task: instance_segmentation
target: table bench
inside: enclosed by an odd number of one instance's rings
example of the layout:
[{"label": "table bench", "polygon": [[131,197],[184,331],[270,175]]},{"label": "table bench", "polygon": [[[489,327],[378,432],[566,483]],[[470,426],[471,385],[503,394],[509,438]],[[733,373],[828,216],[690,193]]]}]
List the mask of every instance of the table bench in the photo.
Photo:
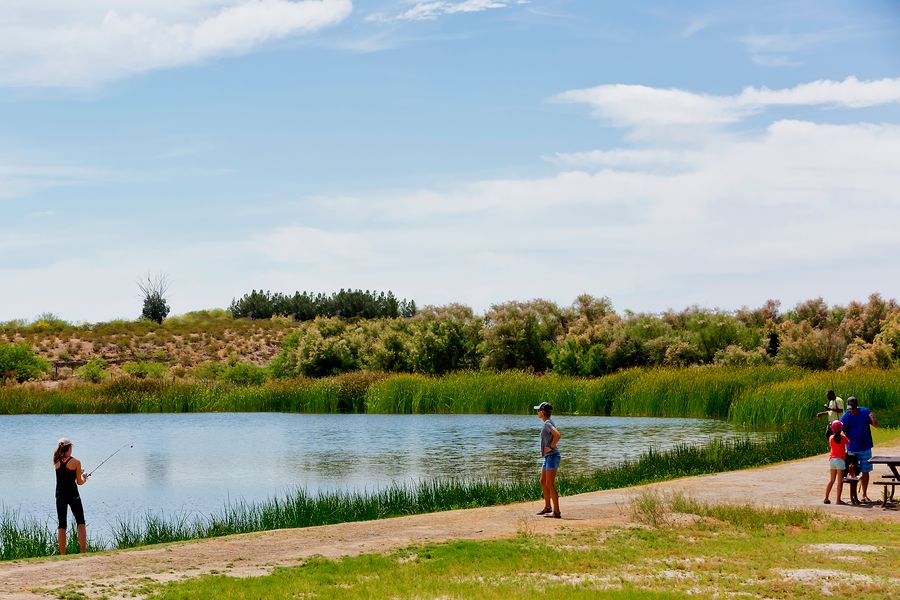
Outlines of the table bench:
[{"label": "table bench", "polygon": [[[873,456],[867,461],[871,464],[886,464],[892,473],[881,477],[887,481],[877,481],[871,482],[875,485],[883,486],[883,499],[882,506],[887,507],[888,503],[895,503],[899,501],[895,497],[896,486],[900,485],[900,456]],[[887,490],[890,486],[890,492]]]}]

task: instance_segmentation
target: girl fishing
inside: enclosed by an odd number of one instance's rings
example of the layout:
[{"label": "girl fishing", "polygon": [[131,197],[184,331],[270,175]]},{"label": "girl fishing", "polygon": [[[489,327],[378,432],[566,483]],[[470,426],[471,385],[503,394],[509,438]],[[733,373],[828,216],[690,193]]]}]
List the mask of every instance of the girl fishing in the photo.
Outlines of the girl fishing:
[{"label": "girl fishing", "polygon": [[846,465],[845,461],[847,452],[847,446],[851,443],[847,436],[842,434],[842,425],[841,421],[836,420],[831,423],[831,429],[833,433],[829,438],[830,452],[829,458],[830,472],[830,479],[825,491],[825,495],[824,504],[831,504],[829,497],[831,490],[837,479],[836,504],[841,505],[845,504],[841,498],[842,494],[843,480]]},{"label": "girl fishing", "polygon": [[53,461],[56,474],[56,505],[58,520],[58,542],[60,555],[66,555],[66,549],[67,513],[70,506],[76,522],[80,553],[86,552],[86,527],[82,504],[77,486],[86,484],[88,476],[84,475],[80,461],[71,456],[73,445],[72,441],[67,438],[61,438],[53,456]]}]

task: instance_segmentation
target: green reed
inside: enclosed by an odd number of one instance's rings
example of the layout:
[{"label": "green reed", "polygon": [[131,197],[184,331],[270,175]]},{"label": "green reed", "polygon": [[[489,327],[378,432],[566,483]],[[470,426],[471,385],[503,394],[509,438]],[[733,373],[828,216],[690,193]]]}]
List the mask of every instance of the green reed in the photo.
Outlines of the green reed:
[{"label": "green reed", "polygon": [[489,414],[528,414],[543,401],[552,403],[557,414],[721,418],[756,427],[770,427],[812,418],[824,401],[824,392],[832,387],[845,398],[855,394],[863,405],[879,410],[889,425],[900,423],[900,370],[856,370],[837,373],[770,367],[693,367],[680,369],[633,369],[598,378],[579,378],[549,374],[540,376],[522,372],[459,372],[437,377],[417,375],[358,372],[319,379],[272,380],[260,385],[240,385],[226,382],[160,381],[125,379],[50,389],[28,386],[0,386],[0,414],[243,412],[268,412],[420,414],[448,413]]},{"label": "green reed", "polygon": [[898,412],[900,408],[900,370],[859,369],[843,372],[808,372],[798,378],[744,390],[733,402],[728,415],[731,421],[752,426],[762,426],[807,421],[824,407],[826,390],[832,389],[845,400],[850,396],[856,396],[862,405],[876,411],[883,425],[896,426],[900,423]]},{"label": "green reed", "polygon": [[[13,560],[41,556],[48,556],[58,553],[57,531],[50,523],[31,517],[22,517],[19,512],[0,505],[0,560]],[[79,552],[76,525],[72,524],[67,533],[66,548],[67,555]],[[87,542],[88,551],[95,551],[103,549],[102,545],[89,538]]]}]

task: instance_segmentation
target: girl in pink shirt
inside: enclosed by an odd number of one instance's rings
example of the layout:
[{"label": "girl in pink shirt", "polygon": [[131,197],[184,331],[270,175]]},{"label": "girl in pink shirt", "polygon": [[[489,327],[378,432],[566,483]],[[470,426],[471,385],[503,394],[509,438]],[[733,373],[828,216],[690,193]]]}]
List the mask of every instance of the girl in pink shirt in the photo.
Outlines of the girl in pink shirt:
[{"label": "girl in pink shirt", "polygon": [[846,468],[845,462],[847,447],[850,443],[849,438],[842,434],[842,422],[836,420],[831,423],[831,429],[833,433],[829,438],[830,452],[829,458],[830,472],[830,479],[826,487],[824,503],[829,504],[831,503],[829,498],[831,490],[837,479],[836,504],[841,505],[847,504],[841,500],[843,483],[844,472]]}]

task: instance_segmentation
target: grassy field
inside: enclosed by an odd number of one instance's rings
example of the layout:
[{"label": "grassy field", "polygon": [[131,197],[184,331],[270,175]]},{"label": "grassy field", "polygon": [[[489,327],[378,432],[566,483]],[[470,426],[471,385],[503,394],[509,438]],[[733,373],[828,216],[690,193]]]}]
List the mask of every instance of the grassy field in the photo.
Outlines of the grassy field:
[{"label": "grassy field", "polygon": [[201,382],[118,379],[98,384],[65,385],[50,389],[34,385],[0,386],[0,414],[259,411],[329,413],[428,413],[529,414],[542,400],[552,403],[559,414],[722,418],[758,429],[808,421],[822,408],[825,391],[833,386],[844,398],[855,395],[888,426],[900,426],[900,370],[859,369],[843,373],[814,372],[774,367],[739,368],[723,367],[698,367],[681,369],[634,369],[595,379],[551,375],[539,376],[521,372],[461,372],[438,377],[355,372],[333,377],[274,380],[252,386],[220,381]]},{"label": "grassy field", "polygon": [[[392,598],[462,598],[489,599],[580,598],[641,599],[739,597],[792,598],[852,597],[864,600],[879,600],[896,595],[896,558],[900,552],[900,526],[859,520],[835,521],[805,510],[760,510],[749,506],[705,505],[684,497],[639,499],[632,508],[643,527],[621,527],[599,530],[563,529],[553,537],[531,535],[525,527],[515,539],[419,546],[385,554],[371,554],[334,560],[314,558],[297,567],[277,569],[271,576],[238,579],[216,575],[150,588],[153,600],[181,600],[211,598],[259,599],[311,597],[345,599]],[[836,550],[828,545],[838,543],[866,544],[861,550]]]}]

